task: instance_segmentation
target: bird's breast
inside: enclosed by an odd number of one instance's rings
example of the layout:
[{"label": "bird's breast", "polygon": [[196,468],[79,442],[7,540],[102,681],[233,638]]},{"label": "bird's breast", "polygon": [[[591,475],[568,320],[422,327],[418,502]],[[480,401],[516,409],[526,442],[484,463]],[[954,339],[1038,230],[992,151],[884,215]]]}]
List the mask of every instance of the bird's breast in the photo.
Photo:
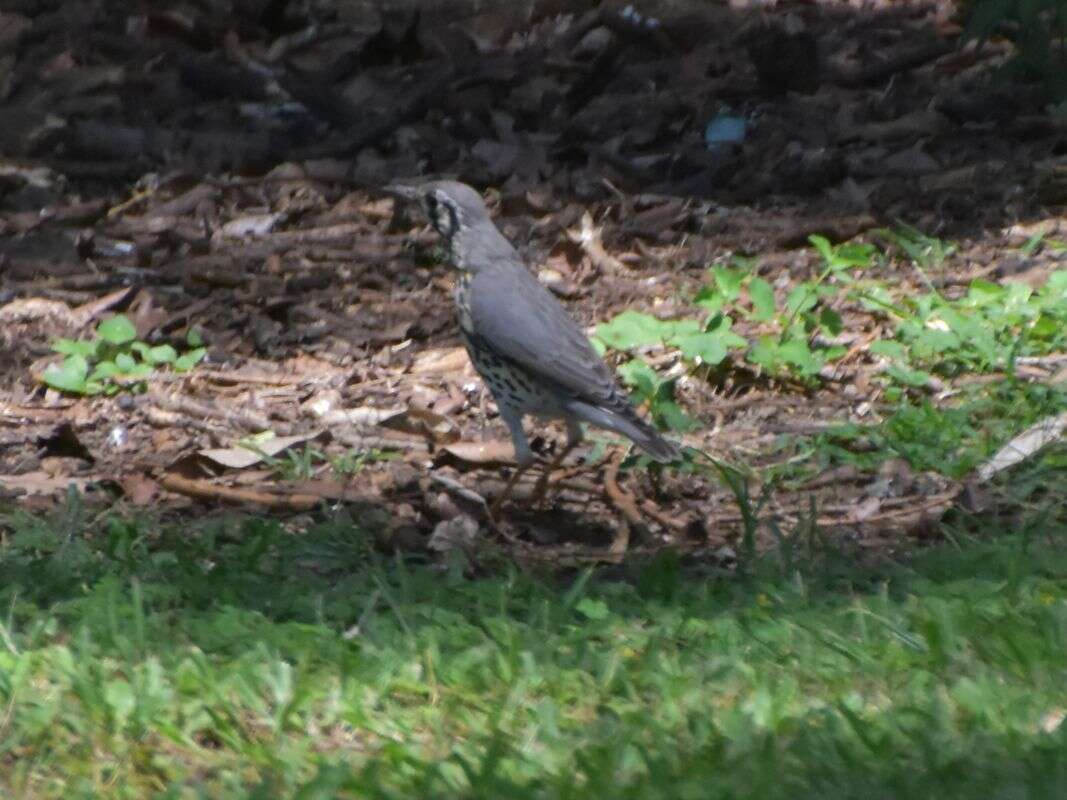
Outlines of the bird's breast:
[{"label": "bird's breast", "polygon": [[473,333],[473,322],[471,313],[470,296],[470,279],[466,274],[462,274],[457,281],[454,292],[454,299],[457,311],[457,315],[460,328],[465,334],[470,335]]}]

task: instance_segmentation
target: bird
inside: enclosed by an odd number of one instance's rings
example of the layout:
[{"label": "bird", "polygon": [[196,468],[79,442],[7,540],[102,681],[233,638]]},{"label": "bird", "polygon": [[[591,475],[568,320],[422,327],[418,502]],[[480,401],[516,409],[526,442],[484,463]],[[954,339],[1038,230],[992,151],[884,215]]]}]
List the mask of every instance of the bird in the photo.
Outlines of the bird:
[{"label": "bird", "polygon": [[480,194],[467,184],[449,180],[436,180],[414,183],[394,183],[385,187],[388,194],[419,206],[443,240],[450,265],[457,271],[454,295],[460,335],[473,366],[488,387],[512,439],[517,467],[489,511],[494,519],[519,478],[535,461],[522,421],[527,415],[545,421],[562,420],[566,427],[566,445],[543,472],[533,494],[536,501],[542,500],[549,476],[583,439],[582,423],[623,435],[657,462],[668,463],[681,458],[680,450],[639,415],[612,372],[559,300],[537,280],[513,246],[494,223]]}]

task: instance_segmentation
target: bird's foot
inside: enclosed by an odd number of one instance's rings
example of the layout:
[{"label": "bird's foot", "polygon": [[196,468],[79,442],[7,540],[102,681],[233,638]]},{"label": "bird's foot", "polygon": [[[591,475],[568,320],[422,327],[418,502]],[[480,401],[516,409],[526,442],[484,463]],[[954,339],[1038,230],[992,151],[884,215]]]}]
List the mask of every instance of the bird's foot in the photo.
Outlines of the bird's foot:
[{"label": "bird's foot", "polygon": [[498,525],[500,521],[501,510],[505,496],[502,494],[486,506],[487,515],[490,522],[494,527]]},{"label": "bird's foot", "polygon": [[501,509],[510,496],[518,480],[531,464],[520,464],[514,471],[506,483],[500,495],[494,499],[487,509],[490,520],[494,525],[499,522]]},{"label": "bird's foot", "polygon": [[535,485],[531,498],[531,505],[540,507],[546,498],[550,471],[547,467],[539,477]]},{"label": "bird's foot", "polygon": [[535,505],[540,506],[546,498],[549,482],[553,473],[557,471],[566,457],[577,444],[569,442],[553,459],[550,463],[546,464],[539,477],[531,497],[531,502]]}]

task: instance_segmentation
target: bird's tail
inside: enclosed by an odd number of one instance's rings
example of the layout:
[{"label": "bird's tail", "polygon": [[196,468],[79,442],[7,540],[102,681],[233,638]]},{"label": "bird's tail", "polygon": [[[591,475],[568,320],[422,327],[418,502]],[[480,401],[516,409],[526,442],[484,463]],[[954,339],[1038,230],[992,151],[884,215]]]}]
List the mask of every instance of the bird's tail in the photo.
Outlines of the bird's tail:
[{"label": "bird's tail", "polygon": [[594,426],[613,431],[627,437],[649,456],[661,463],[668,463],[681,459],[681,452],[678,446],[661,436],[650,424],[640,417],[628,402],[623,402],[613,409],[592,405],[579,401],[573,401],[567,410],[580,420]]}]

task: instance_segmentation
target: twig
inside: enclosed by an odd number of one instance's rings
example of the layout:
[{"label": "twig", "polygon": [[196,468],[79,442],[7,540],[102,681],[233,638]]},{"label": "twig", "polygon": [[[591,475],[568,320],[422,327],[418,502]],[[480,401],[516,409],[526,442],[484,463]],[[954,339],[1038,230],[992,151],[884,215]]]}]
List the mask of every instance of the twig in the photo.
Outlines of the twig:
[{"label": "twig", "polygon": [[267,242],[278,247],[289,247],[305,243],[338,242],[347,242],[366,233],[366,224],[355,222],[353,223],[341,223],[334,225],[303,229],[268,232],[257,238],[261,241]]},{"label": "twig", "polygon": [[238,408],[234,409],[220,409],[210,404],[196,401],[189,397],[168,395],[152,391],[148,396],[153,403],[165,410],[189,415],[195,418],[202,418],[206,417],[216,419],[234,427],[238,427],[254,432],[258,432],[278,427],[265,416],[249,409]]},{"label": "twig", "polygon": [[623,515],[619,529],[613,541],[609,551],[612,556],[620,557],[627,551],[632,526],[639,529],[643,526],[643,521],[633,496],[623,491],[619,485],[617,479],[622,458],[621,454],[610,461],[605,471],[604,478],[604,491],[608,499]]},{"label": "twig", "polygon": [[464,499],[476,504],[488,511],[489,506],[485,498],[476,492],[464,486],[459,482],[447,476],[435,474],[431,476],[432,482],[439,484],[449,491]]},{"label": "twig", "polygon": [[173,474],[168,474],[159,482],[162,487],[173,492],[194,498],[241,504],[248,503],[261,505],[274,509],[298,511],[308,511],[318,506],[322,501],[319,496],[302,494],[278,495],[246,489],[239,489],[215,484],[208,481],[189,479]]},{"label": "twig", "polygon": [[158,428],[197,429],[216,436],[220,433],[220,427],[212,425],[206,421],[197,417],[193,417],[162,409],[149,405],[141,407],[141,412],[145,420],[151,425]]},{"label": "twig", "polygon": [[429,450],[429,444],[422,438],[407,438],[402,435],[388,436],[358,433],[327,423],[334,441],[357,450],[394,450],[411,451],[421,455]]},{"label": "twig", "polygon": [[266,372],[250,372],[242,370],[224,372],[202,368],[198,368],[195,372],[196,377],[229,384],[254,384],[276,386],[291,386],[311,381],[320,380],[320,376],[304,375],[272,375]]},{"label": "twig", "polygon": [[1020,364],[1034,366],[1056,365],[1062,363],[1067,363],[1067,353],[1052,353],[1042,356],[1020,356],[1015,358],[1015,363]]},{"label": "twig", "polygon": [[647,499],[641,502],[641,509],[646,516],[650,517],[660,524],[666,530],[684,531],[687,528],[688,524],[685,520],[670,516],[657,507],[653,501]]}]

